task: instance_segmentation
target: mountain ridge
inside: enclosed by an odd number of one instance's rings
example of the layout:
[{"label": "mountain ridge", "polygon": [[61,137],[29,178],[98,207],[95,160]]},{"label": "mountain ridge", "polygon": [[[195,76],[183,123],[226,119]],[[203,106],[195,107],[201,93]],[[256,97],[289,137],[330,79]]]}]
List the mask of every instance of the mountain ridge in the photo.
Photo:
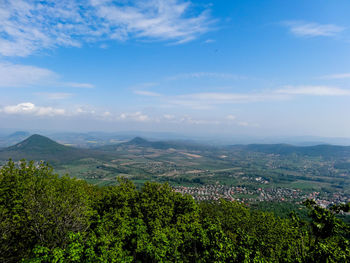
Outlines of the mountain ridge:
[{"label": "mountain ridge", "polygon": [[326,158],[350,158],[350,146],[342,146],[325,144],[313,146],[296,146],[288,144],[259,144],[237,145],[231,145],[224,147],[217,147],[180,141],[150,141],[141,137],[136,137],[129,141],[117,144],[106,145],[92,149],[86,149],[63,145],[47,137],[37,134],[35,134],[22,141],[9,147],[0,149],[0,160],[10,159],[18,160],[22,159],[35,160],[45,160],[53,162],[62,162],[69,161],[91,157],[97,157],[95,158],[110,156],[121,147],[123,148],[136,147],[148,147],[161,150],[175,149],[179,150],[198,151],[213,151],[221,149],[225,149],[230,151],[259,152],[268,154],[291,155],[296,154],[302,156],[322,156]]},{"label": "mountain ridge", "polygon": [[151,141],[141,137],[136,137],[130,140],[130,141],[117,144],[105,145],[106,146],[97,147],[97,149],[105,151],[113,151],[120,147],[127,147],[131,146],[136,147],[148,147],[160,150],[165,150],[173,148],[173,149],[184,150],[204,150],[209,148],[211,149],[215,149],[215,147],[197,143],[184,141]]},{"label": "mountain ridge", "polygon": [[22,159],[35,160],[43,160],[55,163],[70,161],[78,159],[86,158],[92,155],[96,154],[96,152],[86,149],[82,149],[69,146],[62,145],[51,139],[47,137],[37,134],[35,134],[22,141],[14,145],[0,150],[0,159],[10,159],[18,160]]},{"label": "mountain ridge", "polygon": [[269,153],[273,154],[288,155],[294,154],[310,156],[336,157],[350,157],[350,146],[343,146],[327,144],[323,144],[312,146],[297,146],[289,144],[249,144],[247,145],[232,145],[227,147],[230,149],[234,149],[250,151],[255,152]]}]

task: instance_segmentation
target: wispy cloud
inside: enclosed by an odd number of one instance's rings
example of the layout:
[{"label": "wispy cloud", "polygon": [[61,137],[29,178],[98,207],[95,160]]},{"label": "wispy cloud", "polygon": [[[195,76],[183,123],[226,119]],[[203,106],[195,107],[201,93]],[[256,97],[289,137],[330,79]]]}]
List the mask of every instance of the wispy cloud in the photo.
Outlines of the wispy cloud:
[{"label": "wispy cloud", "polygon": [[183,43],[189,41],[210,30],[212,22],[208,9],[203,9],[197,13],[190,0],[151,0],[117,1],[108,0],[100,1],[96,0],[86,1],[71,0],[33,1],[28,0],[18,1],[4,1],[0,4],[0,54],[4,56],[26,56],[43,49],[50,49],[60,46],[79,47],[85,42],[103,41],[112,39],[124,41],[131,38],[153,40],[162,40]]},{"label": "wispy cloud", "polygon": [[25,65],[19,65],[8,63],[0,63],[0,87],[23,87],[32,85],[45,84],[52,82],[57,81],[59,75],[47,69],[33,66]]},{"label": "wispy cloud", "polygon": [[167,80],[171,80],[190,79],[195,79],[208,78],[227,79],[244,79],[247,77],[228,73],[208,72],[194,72],[190,73],[187,73],[179,74],[166,78]]},{"label": "wispy cloud", "polygon": [[45,98],[45,99],[54,100],[60,100],[69,98],[73,96],[73,94],[69,93],[56,93],[44,92],[40,92],[35,94],[38,95]]},{"label": "wispy cloud", "polygon": [[289,94],[280,92],[273,92],[247,93],[228,93],[214,92],[196,93],[177,95],[166,95],[149,91],[136,91],[135,94],[143,96],[153,97],[163,103],[165,107],[176,107],[181,106],[199,110],[211,109],[214,105],[231,104],[248,103],[265,101],[282,100],[288,99],[290,98]]},{"label": "wispy cloud", "polygon": [[[247,93],[229,93],[209,92],[206,93],[196,93],[170,96],[157,93],[156,92],[156,96],[151,96],[153,97],[158,100],[158,105],[163,108],[184,107],[199,110],[205,110],[212,109],[216,105],[232,104],[249,103],[267,101],[276,101],[289,99],[292,97],[288,94],[284,94],[276,92]],[[150,96],[154,93],[148,93],[139,95]],[[227,118],[235,118],[231,114],[231,116]]]},{"label": "wispy cloud", "polygon": [[290,97],[284,94],[272,93],[225,93],[209,92],[207,93],[198,93],[176,96],[172,97],[168,102],[170,104],[180,106],[178,105],[184,106],[191,107],[195,109],[209,109],[214,105],[229,104],[248,103],[255,102],[277,100],[284,100]]},{"label": "wispy cloud", "polygon": [[203,43],[207,44],[214,43],[217,41],[213,39],[208,39],[203,42]]},{"label": "wispy cloud", "polygon": [[[314,86],[307,85],[303,86],[285,86],[281,88],[272,90],[266,90],[261,92],[243,93],[206,92],[177,95],[165,95],[158,93],[154,93],[149,91],[145,92],[140,92],[139,95],[154,97],[163,108],[169,108],[184,107],[199,110],[208,110],[220,105],[249,103],[253,103],[271,101],[279,101],[290,100],[298,96],[350,96],[350,89],[346,89],[328,86]],[[227,115],[226,120],[234,120],[235,116],[231,115]]]},{"label": "wispy cloud", "polygon": [[143,83],[139,83],[129,88],[131,88],[135,90],[139,90],[147,88],[155,87],[156,86],[160,84],[156,82],[145,82]]},{"label": "wispy cloud", "polygon": [[344,27],[332,24],[321,24],[313,22],[293,21],[290,21],[282,23],[289,28],[290,32],[296,36],[303,37],[320,37],[318,36],[329,37],[334,36],[341,32],[345,30],[345,28]]},{"label": "wispy cloud", "polygon": [[16,88],[34,86],[58,86],[78,88],[94,88],[94,85],[87,83],[64,82],[60,80],[60,75],[48,69],[29,65],[25,65],[8,63],[0,63],[0,88]]},{"label": "wispy cloud", "polygon": [[64,86],[75,88],[78,88],[91,89],[95,87],[93,84],[87,83],[83,83],[69,82],[65,82],[67,83],[63,83],[63,87]]},{"label": "wispy cloud", "polygon": [[134,91],[134,94],[143,96],[154,97],[158,97],[162,96],[161,94],[154,92],[141,90],[138,90]]},{"label": "wispy cloud", "polygon": [[111,38],[119,39],[126,39],[131,37],[144,38],[148,38],[164,40],[174,40],[183,43],[194,39],[198,35],[208,31],[210,22],[208,9],[196,15],[189,15],[188,12],[191,7],[191,1],[166,0],[155,0],[139,1],[133,1],[133,5],[128,4],[118,5],[111,1],[92,1],[92,5],[96,8],[98,16],[106,21],[111,29],[113,27]]},{"label": "wispy cloud", "polygon": [[222,122],[216,119],[215,120],[209,119],[204,119],[192,118],[194,117],[187,115],[185,115],[176,120],[177,123],[185,123],[193,125],[218,125]]},{"label": "wispy cloud", "polygon": [[319,78],[323,79],[343,79],[350,78],[350,73],[342,73],[338,74],[334,74],[326,75]]},{"label": "wispy cloud", "polygon": [[283,88],[276,91],[276,93],[291,95],[304,95],[323,96],[349,96],[350,94],[350,90],[346,89],[336,88],[338,87],[320,86],[287,86]]}]

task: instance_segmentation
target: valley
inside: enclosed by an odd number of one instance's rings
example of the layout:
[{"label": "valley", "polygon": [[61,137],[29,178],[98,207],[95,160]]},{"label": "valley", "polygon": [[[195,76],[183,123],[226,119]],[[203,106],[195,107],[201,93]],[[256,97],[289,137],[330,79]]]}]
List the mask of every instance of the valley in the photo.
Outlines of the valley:
[{"label": "valley", "polygon": [[335,203],[348,202],[350,198],[350,147],[325,145],[302,147],[287,145],[251,145],[213,146],[177,141],[151,141],[137,137],[129,141],[87,149],[65,146],[39,135],[34,135],[23,141],[0,151],[0,158],[3,165],[10,158],[17,161],[23,158],[29,160],[46,161],[53,166],[55,172],[62,176],[66,174],[96,185],[113,185],[117,183],[116,177],[124,177],[129,179],[139,186],[148,181],[168,183],[178,192],[191,194],[196,200],[214,200],[221,198],[249,203],[253,203],[265,201],[278,202],[292,202],[297,203],[307,198],[314,198],[321,206],[327,206]]}]

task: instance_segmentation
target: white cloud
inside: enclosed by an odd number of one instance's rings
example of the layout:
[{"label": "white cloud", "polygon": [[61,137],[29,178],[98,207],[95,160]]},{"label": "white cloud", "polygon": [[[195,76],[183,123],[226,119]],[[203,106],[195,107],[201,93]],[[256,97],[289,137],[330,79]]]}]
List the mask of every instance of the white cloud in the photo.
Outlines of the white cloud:
[{"label": "white cloud", "polygon": [[7,105],[0,108],[0,113],[4,114],[13,115],[20,115],[43,116],[54,117],[54,116],[77,117],[82,117],[102,120],[117,121],[134,121],[139,122],[154,121],[155,119],[148,116],[140,111],[128,113],[120,113],[122,114],[111,113],[110,111],[101,109],[95,109],[88,105],[82,106],[72,106],[65,108],[58,108],[50,106],[38,106],[31,102],[24,102],[14,105]]},{"label": "white cloud", "polygon": [[338,74],[334,74],[323,76],[322,75],[321,79],[343,79],[350,78],[350,73],[342,73]]},{"label": "white cloud", "polygon": [[[60,108],[49,106],[39,106],[31,102],[24,102],[14,105],[7,105],[0,108],[0,113],[12,115],[22,115],[43,116],[47,116],[51,117],[58,116],[73,117],[82,116],[101,119],[101,117],[105,118],[114,116],[108,111],[97,111],[90,106],[87,105],[83,106],[77,106],[70,105],[72,106],[64,108]],[[58,97],[62,95],[57,94],[52,96]],[[50,95],[52,94],[45,94],[45,96]]]},{"label": "white cloud", "polygon": [[209,120],[199,119],[195,119],[192,117],[188,115],[184,115],[184,116],[180,118],[178,122],[183,123],[185,123],[195,125],[219,125],[221,122],[217,120]]},{"label": "white cloud", "polygon": [[135,94],[143,96],[155,97],[159,97],[163,95],[160,94],[155,92],[148,91],[138,90],[137,90],[133,92],[135,93]]},{"label": "white cloud", "polygon": [[118,5],[111,1],[92,1],[92,5],[97,9],[97,16],[105,20],[109,28],[113,28],[111,31],[111,38],[124,40],[130,37],[157,39],[164,40],[175,40],[182,43],[192,40],[199,34],[204,33],[209,30],[209,18],[208,11],[204,11],[198,15],[190,16],[186,13],[190,10],[191,5],[191,1],[165,0],[155,0],[139,1],[133,1],[133,5],[128,4]]},{"label": "white cloud", "polygon": [[320,86],[287,86],[283,88],[276,91],[276,93],[292,95],[305,95],[324,96],[349,96],[350,94],[350,90],[337,88],[338,87]]},{"label": "white cloud", "polygon": [[48,69],[34,66],[28,65],[15,64],[6,62],[0,62],[0,88],[13,88],[34,86],[60,86],[78,88],[94,88],[94,85],[87,83],[82,83],[64,82],[60,81],[60,75]]},{"label": "white cloud", "polygon": [[38,106],[30,102],[26,102],[13,105],[8,105],[0,108],[0,113],[10,115],[20,115],[36,117],[56,117],[63,116],[66,118],[80,118],[95,120],[111,122],[118,122],[161,123],[181,125],[202,125],[206,126],[215,125],[224,125],[228,124],[231,125],[244,126],[257,127],[257,125],[253,125],[247,122],[239,120],[233,115],[229,115],[225,117],[211,118],[198,118],[187,114],[179,116],[169,114],[165,114],[158,116],[150,116],[140,111],[134,112],[126,112],[119,114],[104,110],[96,110],[92,109],[88,106],[82,107],[76,106],[69,109],[57,108],[49,106]]},{"label": "white cloud", "polygon": [[103,116],[105,117],[104,113],[100,114],[96,114],[96,110],[89,106],[90,105],[87,105],[83,106],[76,106],[70,113],[70,115],[89,115],[93,116],[97,115],[99,116]]},{"label": "white cloud", "polygon": [[0,54],[4,56],[27,56],[42,49],[51,49],[58,46],[79,47],[85,42],[105,41],[110,39],[125,40],[132,38],[154,40],[163,40],[181,43],[189,41],[208,31],[212,21],[209,14],[209,10],[203,10],[196,13],[190,0],[150,0],[118,1],[106,0],[102,1],[94,0],[89,1],[67,0],[53,0],[48,2],[42,1],[18,0],[19,1],[3,0],[0,5]]},{"label": "white cloud", "polygon": [[8,114],[27,114],[39,116],[50,116],[65,115],[65,112],[66,113],[64,109],[49,107],[43,107],[37,106],[34,104],[30,102],[24,102],[26,103],[21,103],[16,105],[8,106],[3,107],[0,111],[1,112]]},{"label": "white cloud", "polygon": [[139,121],[143,122],[151,120],[150,119],[150,117],[148,115],[144,114],[141,112],[136,112],[134,113],[121,113],[117,119],[121,120],[132,121]]},{"label": "white cloud", "polygon": [[331,24],[320,24],[312,22],[292,21],[288,22],[283,23],[289,27],[290,32],[295,35],[297,36],[306,37],[315,37],[322,36],[327,37],[334,36],[341,32],[345,30],[345,28],[337,25]]}]

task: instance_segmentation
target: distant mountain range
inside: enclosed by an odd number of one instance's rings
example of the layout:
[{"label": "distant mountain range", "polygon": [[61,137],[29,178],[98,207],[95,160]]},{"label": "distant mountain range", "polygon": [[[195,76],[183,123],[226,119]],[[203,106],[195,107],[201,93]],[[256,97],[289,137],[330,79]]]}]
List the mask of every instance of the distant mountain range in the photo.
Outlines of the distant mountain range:
[{"label": "distant mountain range", "polygon": [[350,146],[350,138],[325,137],[309,136],[295,136],[285,137],[277,136],[257,137],[241,135],[212,135],[202,136],[194,134],[188,135],[183,135],[174,133],[133,131],[123,132],[84,132],[80,133],[76,132],[38,132],[18,131],[11,133],[0,129],[0,148],[8,147],[21,141],[33,134],[42,134],[62,144],[74,146],[82,148],[92,148],[129,141],[136,137],[140,137],[148,140],[152,142],[158,141],[165,142],[184,142],[188,144],[202,144],[206,145],[219,146],[241,144],[287,144],[297,146],[312,146],[324,144]]},{"label": "distant mountain range", "polygon": [[[127,142],[103,146],[93,149],[77,148],[60,144],[44,136],[35,134],[20,142],[12,146],[0,150],[0,160],[7,160],[11,158],[15,160],[25,159],[30,160],[44,160],[53,163],[60,163],[72,161],[90,157],[100,159],[110,158],[115,157],[120,149],[137,147],[138,148],[151,148],[161,150],[171,149],[193,151],[217,151],[224,150],[229,151],[258,152],[268,154],[291,155],[323,157],[326,158],[350,158],[350,146],[321,145],[313,146],[296,146],[285,144],[262,144],[236,145],[221,147],[216,147],[181,141],[150,141],[140,137],[137,137]],[[27,133],[17,133],[12,135],[17,138],[20,136],[27,136]]]},{"label": "distant mountain range", "polygon": [[19,131],[12,133],[8,135],[1,137],[0,138],[0,148],[2,147],[6,147],[12,145],[21,141],[29,137],[30,135],[30,133],[25,131]]},{"label": "distant mountain range", "polygon": [[320,145],[312,146],[296,146],[285,144],[251,144],[247,145],[234,145],[227,147],[234,150],[239,150],[249,152],[259,152],[268,154],[291,155],[293,154],[303,156],[309,156],[314,157],[321,156],[325,158],[350,158],[350,146],[341,146],[324,144]]},{"label": "distant mountain range", "polygon": [[193,143],[195,142],[179,141],[181,140],[175,141],[150,141],[140,137],[135,137],[135,138],[127,142],[116,144],[103,146],[96,148],[103,151],[114,151],[121,147],[147,147],[155,149],[164,150],[170,149],[185,150],[205,150],[209,148],[214,150],[214,147],[203,144]]},{"label": "distant mountain range", "polygon": [[20,138],[24,138],[29,137],[30,133],[25,131],[18,131],[13,133],[9,135],[8,134],[8,138],[16,138],[16,139]]}]

